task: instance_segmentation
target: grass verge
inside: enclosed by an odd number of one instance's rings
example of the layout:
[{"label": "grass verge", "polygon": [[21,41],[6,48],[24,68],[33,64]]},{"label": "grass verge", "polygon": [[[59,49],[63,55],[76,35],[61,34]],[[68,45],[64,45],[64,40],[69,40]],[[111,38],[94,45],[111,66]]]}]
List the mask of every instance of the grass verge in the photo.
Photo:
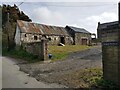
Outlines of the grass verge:
[{"label": "grass verge", "polygon": [[97,88],[100,88],[100,90],[105,88],[105,90],[115,90],[116,86],[117,87],[112,81],[104,80],[103,77],[103,72],[101,68],[88,68],[90,69],[85,69],[76,71],[68,74],[63,75],[62,77],[65,82],[64,84],[67,85],[78,88],[96,88],[92,90],[97,90]]},{"label": "grass verge", "polygon": [[40,61],[38,57],[39,56],[32,55],[34,54],[29,53],[22,49],[18,50],[13,49],[13,50],[8,51],[5,49],[2,50],[2,55],[5,56],[14,57],[12,58],[17,58],[25,60],[30,63],[31,63],[35,62]]},{"label": "grass verge", "polygon": [[[63,60],[72,52],[82,51],[87,49],[92,48],[90,46],[80,45],[68,45],[64,46],[48,46],[48,53],[51,53],[53,55],[52,60],[52,61]],[[10,56],[11,57],[23,59],[29,62],[35,62],[40,61],[38,57],[31,54],[22,49],[18,50],[20,51],[14,49],[9,51],[8,52],[5,48],[4,50],[3,48],[2,53],[4,56]]]},{"label": "grass verge", "polygon": [[53,61],[59,60],[63,60],[72,52],[82,51],[87,49],[91,48],[91,46],[81,45],[73,45],[59,46],[50,46],[52,45],[48,46],[48,53],[52,54],[53,55],[52,60]]}]

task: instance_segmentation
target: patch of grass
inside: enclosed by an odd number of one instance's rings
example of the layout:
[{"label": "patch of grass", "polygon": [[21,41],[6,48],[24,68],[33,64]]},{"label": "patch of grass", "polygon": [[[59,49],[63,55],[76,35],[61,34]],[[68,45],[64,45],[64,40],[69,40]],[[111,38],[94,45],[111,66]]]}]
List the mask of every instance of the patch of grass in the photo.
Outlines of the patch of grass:
[{"label": "patch of grass", "polygon": [[29,62],[30,63],[36,62],[39,61],[41,61],[37,58],[39,57],[34,55],[30,53],[29,53],[22,49],[18,50],[13,49],[13,50],[8,51],[5,49],[2,50],[2,55],[4,56],[8,56],[16,58],[23,59]]},{"label": "patch of grass", "polygon": [[53,56],[52,60],[54,61],[59,60],[63,60],[64,59],[72,52],[82,51],[87,49],[92,48],[90,46],[82,45],[73,45],[59,46],[50,46],[52,45],[48,46],[48,51],[49,49],[48,53],[51,53]]},{"label": "patch of grass", "polygon": [[103,72],[102,74],[102,69],[100,68],[92,68],[88,69],[83,69],[72,72],[71,72],[67,74],[62,75],[62,76],[61,80],[62,78],[65,83],[64,84],[72,87],[79,88],[90,88],[93,84],[96,85],[96,79],[100,80],[101,77],[102,79]]},{"label": "patch of grass", "polygon": [[[73,74],[74,75],[76,75],[75,82],[80,82],[77,84],[81,83],[88,88],[105,88],[111,90],[115,90],[113,89],[117,88],[117,84],[116,86],[115,83],[111,82],[113,81],[105,80],[103,78],[103,72],[101,68],[89,68],[91,69],[87,69],[80,71],[79,71]],[[78,81],[77,79],[78,77]],[[82,81],[84,82],[81,82]]]}]

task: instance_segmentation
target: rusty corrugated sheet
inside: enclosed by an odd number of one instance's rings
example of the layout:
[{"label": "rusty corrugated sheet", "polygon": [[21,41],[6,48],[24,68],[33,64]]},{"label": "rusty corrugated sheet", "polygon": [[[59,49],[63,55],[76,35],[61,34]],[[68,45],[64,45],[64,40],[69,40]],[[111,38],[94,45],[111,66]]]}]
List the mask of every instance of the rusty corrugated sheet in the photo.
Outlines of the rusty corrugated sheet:
[{"label": "rusty corrugated sheet", "polygon": [[18,20],[17,23],[21,31],[22,32],[29,33],[33,33],[34,34],[35,33],[43,35],[61,35],[66,36],[67,35],[68,37],[68,34],[65,28],[62,27],[52,26],[40,24],[29,22],[24,21],[20,20]]}]

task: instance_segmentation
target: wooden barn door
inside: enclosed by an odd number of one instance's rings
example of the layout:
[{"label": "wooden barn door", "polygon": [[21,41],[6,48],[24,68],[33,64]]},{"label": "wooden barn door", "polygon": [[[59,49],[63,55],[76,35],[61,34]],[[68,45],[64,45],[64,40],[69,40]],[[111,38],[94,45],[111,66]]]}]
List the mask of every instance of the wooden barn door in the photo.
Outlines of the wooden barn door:
[{"label": "wooden barn door", "polygon": [[81,40],[82,45],[87,45],[87,39],[85,38]]}]

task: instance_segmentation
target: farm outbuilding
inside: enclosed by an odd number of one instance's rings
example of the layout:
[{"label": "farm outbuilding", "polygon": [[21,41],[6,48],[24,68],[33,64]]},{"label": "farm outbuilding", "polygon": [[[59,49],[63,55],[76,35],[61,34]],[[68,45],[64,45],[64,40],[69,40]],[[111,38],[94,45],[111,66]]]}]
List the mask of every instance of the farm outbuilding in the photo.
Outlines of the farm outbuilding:
[{"label": "farm outbuilding", "polygon": [[113,30],[114,34],[115,32],[115,30],[113,29],[118,28],[118,21],[113,21],[115,22],[102,23],[98,22],[97,32],[98,40],[99,38],[102,42],[102,38],[107,37],[104,35],[107,35],[107,33],[111,32],[106,30],[106,29],[110,29]]},{"label": "farm outbuilding", "polygon": [[104,23],[100,23],[99,21],[97,30],[98,32],[98,38],[101,39],[102,45],[102,54],[103,70],[103,78],[108,81],[112,81],[113,83],[117,85],[116,88],[117,90],[117,88],[120,89],[120,1],[118,4],[118,21]]},{"label": "farm outbuilding", "polygon": [[28,52],[38,56],[40,57],[44,57],[41,59],[43,59],[47,58],[43,56],[47,56],[47,50],[48,52],[47,47],[49,45],[63,45],[61,46],[68,45],[89,45],[91,41],[91,33],[90,33],[84,29],[74,27],[70,27],[66,26],[64,29],[64,27],[54,26],[49,25],[41,24],[30,22],[19,20],[17,20],[17,24],[15,37],[16,49],[20,49],[20,47],[21,47]]},{"label": "farm outbuilding", "polygon": [[66,26],[66,30],[68,31],[70,35],[73,39],[73,44],[76,45],[87,45],[91,44],[91,33],[86,30],[83,28],[79,28],[71,26]]},{"label": "farm outbuilding", "polygon": [[120,80],[119,75],[120,77],[120,59],[119,61],[120,56],[119,58],[120,50],[119,50],[120,45],[119,41],[120,37],[119,34],[120,36],[120,30],[119,21],[115,21],[115,22],[102,23],[100,24],[99,22],[98,26],[98,30],[99,38],[101,39],[102,45],[102,50],[103,54],[102,52],[103,72],[103,76],[105,80],[108,80],[113,82],[117,85],[119,86]]},{"label": "farm outbuilding", "polygon": [[43,39],[43,38],[48,40],[48,44],[54,45],[58,45],[59,43],[68,44],[72,44],[72,40],[73,41],[71,36],[69,36],[69,35],[65,28],[64,27],[52,26],[48,25],[40,24],[29,22],[24,21],[20,20],[17,21],[17,26],[15,39],[16,45],[20,45],[24,43],[39,42]]}]

